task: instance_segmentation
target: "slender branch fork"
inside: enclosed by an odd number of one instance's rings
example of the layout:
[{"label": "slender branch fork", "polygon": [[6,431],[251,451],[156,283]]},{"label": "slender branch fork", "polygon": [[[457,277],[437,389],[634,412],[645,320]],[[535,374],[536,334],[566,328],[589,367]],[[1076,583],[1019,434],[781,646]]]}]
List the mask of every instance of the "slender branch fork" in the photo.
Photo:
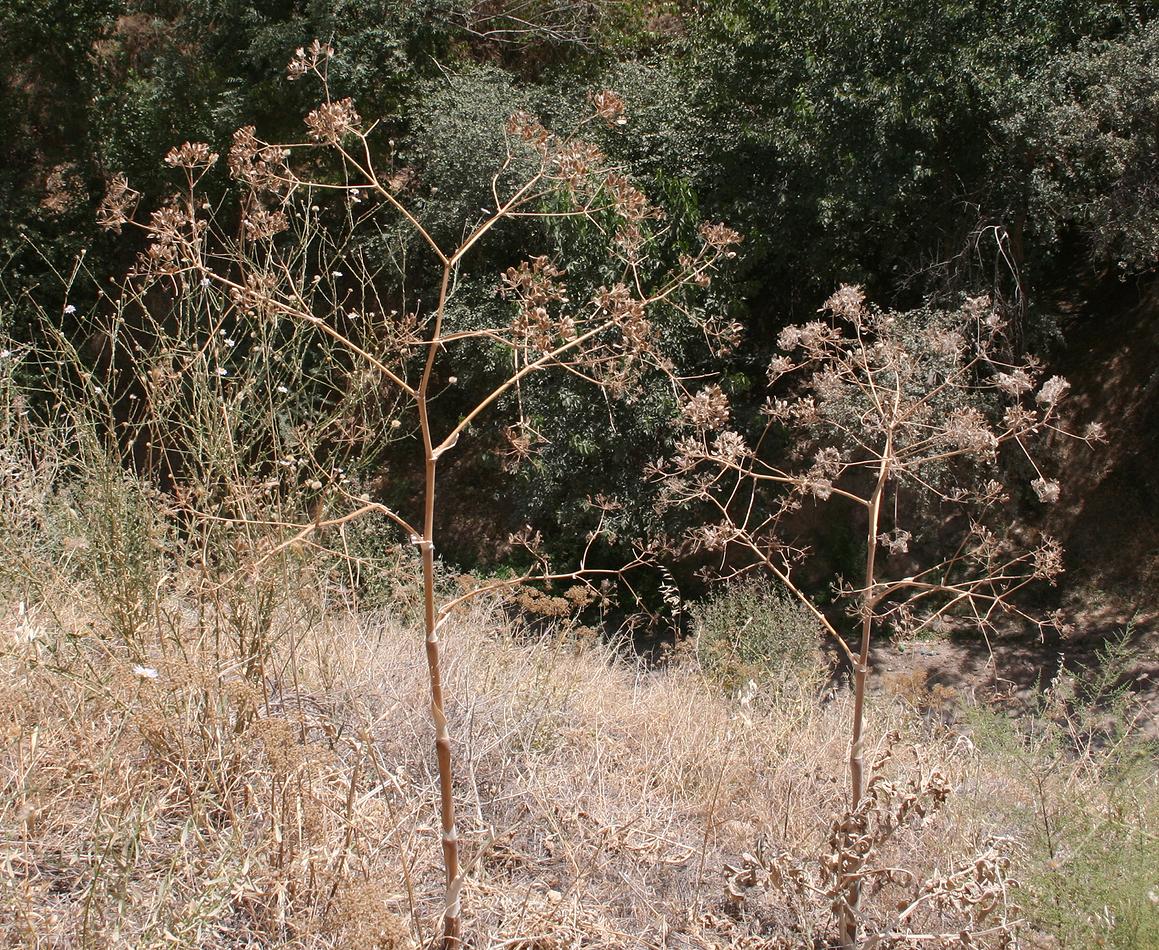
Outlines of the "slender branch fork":
[{"label": "slender branch fork", "polygon": [[[179,212],[162,208],[144,225],[132,220],[136,195],[120,177],[102,205],[101,222],[119,231],[123,223],[140,226],[152,240],[139,271],[181,288],[214,288],[225,308],[209,339],[214,341],[228,314],[310,327],[353,363],[379,376],[416,419],[424,474],[421,513],[416,519],[378,502],[338,492],[353,508],[326,518],[321,504],[311,519],[300,523],[256,516],[242,500],[227,514],[188,510],[203,521],[290,533],[262,550],[245,569],[254,571],[280,554],[372,513],[384,517],[419,548],[424,602],[424,638],[437,769],[444,881],[443,950],[462,947],[464,874],[455,808],[452,741],[441,637],[453,612],[471,599],[519,584],[620,576],[650,559],[643,551],[618,568],[593,568],[590,556],[604,529],[604,512],[575,569],[555,572],[542,558],[518,579],[486,582],[439,605],[436,590],[436,526],[439,462],[481,419],[511,394],[518,395],[522,417],[522,385],[535,374],[556,368],[608,391],[636,374],[668,367],[648,315],[663,306],[692,319],[679,296],[685,289],[704,286],[740,236],[721,225],[704,226],[700,250],[682,257],[679,268],[659,274],[649,247],[666,234],[648,201],[595,148],[576,137],[549,134],[534,118],[518,112],[507,121],[508,156],[489,184],[495,206],[449,251],[377,169],[369,135],[350,100],[332,101],[326,81],[326,63],[333,50],[317,42],[297,52],[289,67],[291,79],[311,74],[321,79],[326,101],[305,118],[312,141],[277,146],[258,141],[251,127],[237,131],[229,157],[230,173],[249,189],[242,203],[242,227],[232,241],[211,231],[195,187],[217,159],[206,146],[187,143],[169,153],[167,163],[185,172],[186,186]],[[289,228],[288,210],[297,193],[345,195],[349,208],[370,198],[403,222],[422,249],[438,263],[438,291],[432,307],[415,306],[390,333],[388,346],[341,328],[343,311],[337,288],[321,292],[320,277],[308,278],[309,253],[279,250],[273,236]],[[463,330],[448,324],[448,307],[467,256],[506,220],[585,218],[609,240],[609,258],[623,269],[621,280],[569,314],[560,271],[543,257],[507,270],[499,291],[513,303],[512,325]],[[469,344],[495,346],[512,354],[511,371],[448,424],[433,412],[436,370],[445,349]],[[342,180],[303,180],[292,171],[287,161],[299,150],[330,149],[343,167]],[[622,123],[623,103],[611,92],[592,96],[593,113],[578,129],[599,118],[613,127]],[[306,241],[324,236],[325,228],[307,212],[300,237]],[[377,300],[377,265],[364,271],[363,293]],[[377,208],[346,216],[351,229],[374,218]],[[185,369],[204,363],[208,340],[191,356]],[[352,245],[345,241],[333,246],[333,258],[340,261]],[[545,198],[562,195],[573,207],[546,206]],[[714,331],[704,322],[697,324],[709,339]]]},{"label": "slender branch fork", "polygon": [[[1029,552],[1015,553],[983,523],[984,515],[999,513],[1005,490],[982,472],[996,469],[1000,447],[1010,445],[1028,461],[1036,477],[1031,487],[1045,503],[1056,498],[1061,487],[1046,478],[1030,453],[1030,439],[1045,432],[1093,442],[1101,437],[1097,425],[1078,437],[1059,424],[1057,404],[1068,386],[1058,376],[1041,383],[1035,366],[1000,359],[1002,316],[981,299],[967,300],[960,313],[927,315],[922,337],[899,336],[900,318],[871,309],[858,288],[840,289],[822,308],[829,318],[784,330],[778,344],[791,355],[773,359],[768,376],[786,395],[767,404],[769,422],[752,449],[740,434],[722,429],[728,417],[727,399],[716,385],[687,400],[685,415],[693,432],[681,442],[676,457],[655,472],[669,490],[669,504],[703,504],[717,525],[692,533],[692,546],[719,550],[720,568],[747,554],[754,568],[767,570],[815,616],[839,647],[851,667],[853,699],[848,760],[849,814],[861,808],[870,779],[865,768],[866,703],[873,632],[879,624],[890,620],[903,631],[917,632],[959,608],[986,635],[997,613],[1007,613],[1042,628],[1046,622],[1013,603],[1013,596],[1037,579],[1051,582],[1062,568],[1059,545],[1046,538]],[[843,501],[864,514],[864,553],[860,584],[835,583],[835,593],[847,602],[858,626],[855,636],[846,636],[792,578],[792,567],[810,553],[791,538],[792,515],[807,502]],[[924,496],[954,516],[969,514],[969,528],[952,554],[924,567],[904,559],[909,575],[884,577],[886,556],[908,553],[911,534],[901,528],[906,510]],[[846,950],[875,944],[861,941],[860,897],[867,870],[846,833],[833,908],[840,946]],[[817,453],[812,465],[796,471],[763,459],[760,448],[772,426],[793,427]]]}]

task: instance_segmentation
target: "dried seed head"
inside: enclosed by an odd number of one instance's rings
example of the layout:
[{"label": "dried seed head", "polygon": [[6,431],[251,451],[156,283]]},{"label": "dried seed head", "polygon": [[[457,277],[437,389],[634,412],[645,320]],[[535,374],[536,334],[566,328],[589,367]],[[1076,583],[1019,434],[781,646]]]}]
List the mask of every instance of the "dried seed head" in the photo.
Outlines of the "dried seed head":
[{"label": "dried seed head", "polygon": [[508,118],[506,125],[506,130],[509,135],[516,137],[530,145],[542,155],[546,155],[547,149],[551,136],[537,118],[529,113],[522,111],[517,111]]},{"label": "dried seed head", "polygon": [[285,161],[290,152],[283,148],[270,146],[258,139],[253,126],[247,126],[235,131],[227,160],[231,176],[261,191],[277,192],[285,189],[293,179]]},{"label": "dried seed head", "polygon": [[219,157],[217,153],[211,152],[209,146],[205,143],[196,143],[186,142],[181,145],[173,148],[166,154],[164,161],[167,165],[192,170],[198,168],[208,168],[215,164]]},{"label": "dried seed head", "polygon": [[123,224],[127,223],[140,197],[140,193],[130,188],[126,176],[122,173],[116,173],[108,184],[105,196],[97,211],[97,221],[102,228],[120,234]]},{"label": "dried seed head", "polygon": [[843,285],[823,303],[821,310],[842,318],[854,322],[865,316],[865,295],[863,289],[860,285]]},{"label": "dried seed head", "polygon": [[740,243],[742,239],[740,233],[722,223],[706,223],[700,226],[699,231],[701,238],[712,248],[718,251],[725,252],[731,257],[732,253],[729,249]]},{"label": "dried seed head", "polygon": [[308,128],[308,136],[316,141],[329,144],[336,144],[347,134],[354,130],[362,119],[354,107],[353,100],[348,97],[338,101],[324,103],[306,116],[305,123]]},{"label": "dried seed head", "polygon": [[728,424],[730,413],[729,402],[719,385],[713,384],[706,387],[685,403],[682,409],[682,416],[686,422],[701,431],[721,429]]},{"label": "dried seed head", "polygon": [[626,125],[627,121],[625,115],[625,105],[622,99],[616,94],[608,89],[592,95],[592,104],[597,116],[610,126]]},{"label": "dried seed head", "polygon": [[294,81],[304,76],[311,70],[317,71],[326,61],[334,55],[334,49],[328,44],[322,44],[316,37],[308,47],[300,47],[296,49],[293,56],[287,66],[287,79]]},{"label": "dried seed head", "polygon": [[265,240],[288,229],[289,223],[287,216],[281,211],[268,211],[259,207],[250,210],[243,219],[243,226],[248,236],[255,240]]},{"label": "dried seed head", "polygon": [[1059,500],[1061,491],[1058,481],[1041,478],[1031,481],[1031,486],[1035,492],[1039,500],[1046,504],[1053,504]]},{"label": "dried seed head", "polygon": [[1049,407],[1053,406],[1059,402],[1070,388],[1070,384],[1065,378],[1056,375],[1048,379],[1043,385],[1036,397],[1036,401],[1041,405]]}]

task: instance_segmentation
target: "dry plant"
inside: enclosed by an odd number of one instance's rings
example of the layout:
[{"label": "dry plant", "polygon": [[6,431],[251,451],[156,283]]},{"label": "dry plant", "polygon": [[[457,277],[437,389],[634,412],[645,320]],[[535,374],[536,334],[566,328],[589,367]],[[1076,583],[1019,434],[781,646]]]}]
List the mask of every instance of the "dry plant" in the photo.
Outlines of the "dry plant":
[{"label": "dry plant", "polygon": [[[297,670],[297,686],[265,696],[236,667],[218,667],[211,627],[170,603],[185,651],[162,653],[158,636],[147,663],[136,663],[88,612],[82,588],[59,586],[49,598],[5,615],[0,646],[0,944],[34,948],[85,945],[330,948],[409,950],[439,940],[427,924],[442,913],[445,882],[437,851],[439,776],[419,740],[430,731],[421,708],[429,689],[404,627],[385,614],[332,611],[324,621],[280,610],[271,663]],[[579,644],[508,629],[498,605],[483,600],[452,617],[444,658],[444,680],[464,701],[465,746],[459,787],[465,875],[471,880],[473,931],[480,947],[774,947],[787,928],[776,912],[747,915],[720,901],[716,869],[742,852],[760,827],[786,851],[805,852],[839,789],[831,780],[844,754],[836,726],[849,711],[848,697],[786,717],[782,705],[754,702],[745,713],[687,669],[647,673],[594,640]],[[908,861],[928,879],[947,853],[977,832],[960,820],[934,823]],[[976,758],[963,757],[946,768],[947,782],[977,788],[976,799],[985,803],[993,786]],[[914,743],[923,725],[896,703],[878,713]],[[888,916],[890,891],[866,896],[875,917]],[[931,760],[949,757],[947,739],[925,742]],[[933,913],[925,903],[913,912],[915,924]]]},{"label": "dry plant", "polygon": [[[948,869],[920,877],[910,868],[885,859],[902,860],[894,840],[900,831],[915,835],[941,811],[952,791],[943,769],[923,761],[923,751],[915,747],[916,766],[903,782],[889,781],[886,770],[901,734],[891,731],[871,768],[872,777],[857,806],[838,814],[829,825],[822,855],[814,860],[803,859],[783,849],[769,850],[762,837],[755,854],[746,851],[737,865],[724,865],[729,895],[742,902],[749,888],[760,886],[781,891],[794,918],[794,935],[815,940],[827,934],[832,917],[841,915],[851,875],[876,898],[888,893],[891,899],[874,901],[879,906],[892,907],[895,913],[867,928],[862,922],[861,945],[868,948],[1009,946],[1015,938],[1018,919],[1009,892],[1020,885],[1009,876],[1013,843],[1002,838],[982,841],[973,855]],[[947,916],[953,921],[953,930],[943,930]],[[915,926],[916,918],[924,912],[923,926]]]},{"label": "dry plant", "polygon": [[465,33],[474,38],[502,46],[523,44],[538,41],[561,46],[574,46],[589,52],[593,47],[593,34],[606,14],[599,4],[577,0],[475,0],[456,11],[456,20]]},{"label": "dry plant", "polygon": [[[692,532],[688,547],[719,553],[725,576],[752,570],[770,572],[813,612],[852,666],[854,703],[850,723],[848,815],[857,816],[866,803],[864,716],[872,634],[887,625],[900,636],[944,626],[950,616],[963,615],[987,637],[1001,616],[1041,626],[1046,622],[1020,607],[1016,595],[1034,581],[1053,582],[1062,570],[1061,548],[1046,538],[1026,550],[1017,544],[998,455],[1008,445],[1035,473],[1030,487],[1044,504],[1057,500],[1062,487],[1041,473],[1029,452],[1031,439],[1061,433],[1058,406],[1069,386],[1060,376],[1041,381],[1038,366],[1005,355],[1002,317],[985,298],[969,299],[959,311],[900,315],[871,308],[859,288],[846,286],[825,302],[823,318],[783,330],[767,373],[774,393],[763,408],[768,422],[754,443],[729,428],[730,405],[719,385],[708,386],[687,399],[684,414],[691,431],[671,462],[658,467],[671,504],[699,504],[710,522]],[[848,505],[864,527],[864,557],[858,581],[837,578],[833,592],[857,624],[851,636],[811,602],[793,572],[814,553],[796,540],[802,530],[795,516],[807,502]],[[858,834],[844,833],[833,903],[841,947],[859,947],[859,901],[867,870]],[[784,427],[798,435],[797,454],[789,463],[768,460],[768,445]],[[1081,438],[1089,442],[1102,437],[1094,423]],[[948,556],[938,552],[956,531]]]},{"label": "dry plant", "polygon": [[[1126,736],[1109,751],[1074,716],[1076,684],[1059,679],[1043,712],[1058,717],[1057,729],[978,710],[968,732],[934,728],[907,704],[880,692],[866,698],[884,740],[866,739],[871,761],[895,749],[893,763],[876,766],[861,809],[851,815],[842,781],[853,697],[840,691],[825,702],[771,688],[738,704],[686,666],[647,670],[598,641],[512,627],[499,602],[483,597],[445,621],[441,671],[465,740],[456,783],[464,877],[470,881],[472,936],[479,947],[799,948],[825,929],[828,903],[813,892],[802,914],[794,887],[743,888],[745,901],[722,900],[716,869],[755,862],[753,883],[770,885],[776,858],[822,889],[834,890],[832,863],[847,818],[869,849],[860,913],[867,936],[958,938],[977,929],[976,946],[1000,942],[999,924],[1018,926],[1014,908],[999,904],[977,928],[979,878],[956,857],[966,853],[1013,863],[1000,879],[1027,882],[1018,899],[1046,933],[1116,934],[1116,946],[1134,946],[1124,910],[1097,890],[1073,922],[1071,894],[1097,874],[1105,889],[1125,882],[1109,852],[1138,853],[1130,882],[1137,920],[1151,912],[1156,797],[1153,759],[1137,762],[1137,777],[1125,783]],[[196,557],[177,563],[132,642],[124,642],[91,573],[73,573],[88,551],[37,537],[74,523],[67,474],[12,447],[5,476],[5,543],[15,556],[36,557],[49,583],[7,589],[0,625],[0,945],[58,950],[78,946],[173,947],[281,946],[293,950],[409,950],[439,942],[436,925],[445,907],[445,876],[438,853],[440,780],[427,749],[429,681],[413,655],[415,626],[393,612],[333,602],[325,571],[289,570],[279,561],[328,560],[323,551],[285,552],[264,562],[260,587],[283,586],[271,612],[265,683],[250,678],[240,642],[222,637],[217,612],[197,604],[204,579]],[[222,615],[249,610],[246,590],[230,585],[220,591]],[[985,851],[996,831],[1015,839],[1010,850]]]},{"label": "dry plant", "polygon": [[[704,226],[696,252],[682,255],[675,269],[658,263],[664,217],[597,147],[579,136],[590,123],[622,124],[624,104],[612,92],[594,94],[591,115],[573,134],[550,133],[533,115],[513,114],[506,122],[507,158],[490,178],[490,202],[476,219],[464,222],[462,239],[446,248],[425,227],[405,196],[412,178],[375,139],[375,123],[364,122],[351,99],[331,99],[325,71],[333,50],[318,42],[297,51],[289,66],[289,77],[320,80],[325,100],[305,117],[306,141],[273,145],[258,138],[252,126],[235,133],[228,159],[229,172],[241,188],[241,227],[230,233],[205,203],[198,185],[220,157],[209,146],[192,142],[173,149],[164,160],[184,177],[184,186],[139,225],[147,234],[130,295],[148,304],[140,281],[184,299],[203,297],[199,329],[184,346],[153,354],[146,378],[184,380],[190,372],[224,381],[215,399],[200,406],[201,412],[181,416],[188,402],[181,383],[178,400],[145,415],[148,450],[165,452],[176,445],[199,453],[206,416],[268,397],[270,373],[235,382],[228,353],[243,336],[250,358],[279,358],[279,365],[295,362],[270,341],[308,327],[326,346],[308,352],[319,373],[339,375],[338,397],[324,403],[333,412],[334,425],[355,431],[354,442],[387,436],[410,439],[420,447],[424,498],[417,512],[404,514],[360,492],[334,466],[318,463],[318,450],[334,441],[329,430],[293,433],[287,463],[294,469],[296,488],[303,482],[315,493],[308,518],[263,517],[250,501],[262,490],[277,493],[285,481],[276,473],[245,465],[179,500],[192,519],[226,525],[249,543],[245,570],[254,571],[289,551],[372,513],[388,520],[420,550],[427,668],[440,784],[440,823],[445,874],[444,946],[460,946],[462,876],[452,777],[452,747],[442,678],[441,637],[455,609],[481,594],[534,580],[584,579],[611,570],[593,571],[587,557],[601,535],[602,517],[590,534],[580,564],[556,571],[541,552],[538,536],[530,531],[517,539],[535,566],[521,577],[484,583],[441,602],[436,589],[435,537],[439,461],[492,410],[511,411],[512,452],[525,454],[534,450],[534,433],[521,417],[521,388],[534,375],[549,370],[569,373],[617,397],[645,372],[670,372],[656,317],[666,306],[716,338],[732,331],[699,317],[688,307],[687,293],[705,285],[739,236],[723,225]],[[509,322],[481,325],[455,307],[456,292],[473,251],[504,223],[521,219],[585,219],[607,239],[608,269],[619,275],[586,299],[571,300],[565,262],[533,256],[505,270],[496,291],[511,303]],[[449,422],[436,412],[436,399],[458,381],[446,367],[486,352],[507,368]],[[372,238],[395,249],[401,258],[416,244],[434,272],[434,300],[410,303],[405,278],[409,271],[376,252]],[[133,224],[138,197],[122,176],[114,177],[100,212],[103,225],[114,230]],[[323,225],[319,203],[341,199],[341,219],[336,229]],[[381,391],[386,408],[374,416],[368,394]],[[296,476],[302,458],[310,459],[310,476]],[[269,630],[269,611],[264,612],[256,636]],[[154,388],[146,400],[155,407],[161,399]],[[229,438],[233,429],[211,426]]]}]

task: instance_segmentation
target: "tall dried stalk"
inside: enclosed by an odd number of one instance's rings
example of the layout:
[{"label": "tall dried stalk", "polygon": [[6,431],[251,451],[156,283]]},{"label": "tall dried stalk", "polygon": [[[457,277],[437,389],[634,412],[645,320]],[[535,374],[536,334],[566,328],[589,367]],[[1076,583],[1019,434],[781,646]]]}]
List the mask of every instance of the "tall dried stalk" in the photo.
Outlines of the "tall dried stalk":
[{"label": "tall dried stalk", "polygon": [[[580,579],[618,571],[589,569],[588,556],[604,525],[596,524],[580,563],[561,573],[551,569],[531,534],[517,540],[532,554],[535,567],[520,577],[487,583],[440,604],[436,588],[436,522],[439,462],[487,412],[516,409],[515,431],[526,428],[516,397],[529,377],[556,367],[617,396],[647,372],[671,372],[655,315],[662,307],[716,339],[731,330],[697,315],[686,292],[702,286],[740,238],[722,225],[704,227],[698,247],[667,269],[654,249],[666,238],[662,217],[596,146],[575,135],[557,136],[528,114],[514,114],[506,122],[507,157],[490,181],[491,206],[451,250],[442,246],[403,199],[407,176],[379,172],[373,126],[362,122],[351,100],[331,100],[325,77],[331,49],[317,42],[290,61],[290,78],[317,77],[326,100],[306,117],[307,142],[270,145],[248,128],[237,131],[227,160],[242,189],[243,220],[236,236],[225,233],[198,196],[199,181],[218,158],[207,146],[188,143],[171,151],[165,160],[185,175],[185,187],[142,225],[151,237],[135,279],[161,281],[182,296],[212,290],[221,309],[209,318],[244,329],[284,324],[308,328],[351,381],[373,373],[389,393],[391,412],[377,423],[399,438],[418,436],[424,475],[422,508],[415,519],[362,495],[334,474],[314,478],[315,512],[307,521],[277,523],[290,537],[269,546],[262,560],[373,510],[395,524],[420,550],[425,644],[440,793],[440,818],[445,876],[443,945],[461,946],[463,877],[455,815],[452,744],[439,636],[452,610],[479,593],[534,580]],[[469,253],[505,221],[534,218],[584,218],[608,235],[608,253],[621,278],[572,302],[563,264],[538,255],[506,269],[498,282],[497,292],[510,302],[510,323],[483,326],[455,319],[449,309]],[[408,306],[404,280],[384,280],[384,267],[358,248],[357,233],[402,226],[437,267],[437,294],[433,307]],[[504,354],[510,372],[449,422],[434,406],[439,366],[453,350],[461,360],[475,354]],[[132,223],[136,197],[123,178],[114,178],[100,216],[110,229]],[[332,239],[318,221],[316,195],[335,194],[345,199],[347,240]],[[252,524],[255,517],[233,497],[222,497],[212,512],[201,498],[188,501],[196,518]],[[623,125],[623,103],[605,91],[592,97],[592,114],[579,128],[601,122],[613,128]],[[315,168],[327,155],[342,174],[304,177],[293,166]],[[365,402],[343,413],[347,429],[368,428]],[[352,284],[360,312],[349,316],[338,278]],[[516,450],[529,452],[528,439],[514,439]]]},{"label": "tall dried stalk", "polygon": [[[691,431],[671,464],[658,470],[672,504],[700,504],[712,520],[692,533],[693,548],[720,552],[720,574],[726,578],[748,570],[768,570],[811,610],[844,653],[852,670],[854,695],[848,765],[851,813],[860,808],[865,792],[865,706],[873,632],[887,622],[901,635],[912,635],[958,613],[988,634],[1000,614],[1041,628],[1048,622],[1020,608],[1013,596],[1036,579],[1051,582],[1062,571],[1061,548],[1047,537],[1030,550],[1020,550],[1010,532],[1010,499],[999,479],[1012,468],[998,463],[1003,446],[1012,446],[1035,474],[1031,486],[1042,502],[1056,501],[1061,487],[1041,474],[1027,450],[1031,439],[1053,432],[1069,436],[1057,423],[1058,405],[1068,385],[1058,376],[1041,382],[1037,366],[1005,357],[1002,316],[984,298],[970,300],[957,312],[883,313],[868,306],[858,288],[844,287],[824,305],[825,318],[784,330],[778,342],[784,354],[772,359],[768,374],[774,393],[766,405],[766,428],[753,443],[727,428],[730,412],[724,392],[712,385],[687,399],[684,416]],[[796,582],[792,572],[811,552],[787,540],[801,533],[794,514],[809,503],[849,502],[864,517],[866,549],[860,585],[835,580],[834,591],[858,622],[856,634],[847,638]],[[865,857],[849,841],[837,857],[841,870],[833,910],[841,947],[859,947],[859,909]],[[795,428],[800,452],[812,454],[812,463],[795,469],[764,458],[761,448],[771,430]],[[937,555],[954,529],[960,533],[956,548],[947,556]],[[927,539],[910,520],[921,513],[926,517]],[[1095,424],[1081,438],[1089,442],[1102,437]]]}]

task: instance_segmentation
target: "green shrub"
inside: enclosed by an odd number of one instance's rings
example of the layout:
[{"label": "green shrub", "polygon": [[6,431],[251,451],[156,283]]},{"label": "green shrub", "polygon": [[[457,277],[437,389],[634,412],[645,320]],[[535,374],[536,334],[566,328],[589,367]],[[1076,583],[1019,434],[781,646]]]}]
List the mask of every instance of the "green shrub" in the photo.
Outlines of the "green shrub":
[{"label": "green shrub", "polygon": [[725,690],[741,690],[751,681],[758,687],[776,694],[815,687],[824,673],[819,645],[820,626],[810,612],[786,591],[765,581],[746,579],[732,584],[719,593],[694,607],[692,612],[699,663],[706,676]]},{"label": "green shrub", "polygon": [[1035,714],[1016,721],[988,708],[966,707],[973,737],[986,762],[994,763],[1017,784],[1010,795],[995,800],[1004,827],[1020,841],[1021,855],[1017,876],[1025,887],[1020,903],[1034,930],[1051,935],[1060,947],[1159,948],[1159,835],[1159,771],[1156,767],[1158,747],[1146,730],[1147,710],[1143,699],[1119,684],[1139,658],[1131,626],[1096,655],[1094,664],[1062,670],[1042,693]]}]

